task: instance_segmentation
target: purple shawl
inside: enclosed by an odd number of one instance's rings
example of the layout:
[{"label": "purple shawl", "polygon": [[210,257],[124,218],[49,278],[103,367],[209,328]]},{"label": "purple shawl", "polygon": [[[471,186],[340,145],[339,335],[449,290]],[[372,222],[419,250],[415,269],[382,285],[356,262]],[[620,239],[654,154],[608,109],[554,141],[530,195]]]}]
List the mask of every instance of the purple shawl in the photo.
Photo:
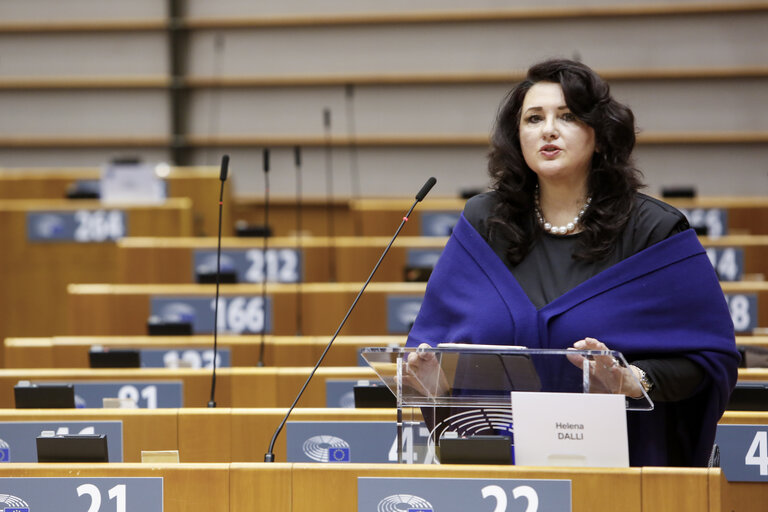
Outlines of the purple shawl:
[{"label": "purple shawl", "polygon": [[706,380],[693,396],[680,402],[656,403],[653,411],[628,412],[630,461],[633,466],[667,465],[670,449],[682,454],[686,466],[705,466],[713,445],[716,425],[724,410],[736,381],[739,357],[735,347],[733,324],[716,275],[693,230],[688,230],[658,243],[620,262],[582,283],[537,311],[509,270],[462,214],[429,280],[421,309],[408,338],[407,346],[453,342],[528,346],[532,348],[567,348],[580,339],[592,337],[623,353],[628,360],[670,356],[685,356],[699,364],[707,374]]}]

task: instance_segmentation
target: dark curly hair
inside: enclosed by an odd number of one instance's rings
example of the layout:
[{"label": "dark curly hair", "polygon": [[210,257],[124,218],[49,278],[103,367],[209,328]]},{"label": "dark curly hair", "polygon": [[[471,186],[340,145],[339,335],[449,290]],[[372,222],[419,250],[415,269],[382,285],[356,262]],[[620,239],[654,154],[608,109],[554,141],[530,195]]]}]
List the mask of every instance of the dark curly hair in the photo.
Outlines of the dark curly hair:
[{"label": "dark curly hair", "polygon": [[599,261],[610,253],[614,241],[629,219],[637,190],[642,187],[641,174],[632,164],[631,155],[635,142],[635,127],[634,116],[631,110],[611,97],[608,84],[591,69],[582,63],[565,59],[551,59],[534,65],[528,71],[526,79],[509,92],[501,106],[491,140],[491,150],[489,156],[489,173],[499,201],[489,217],[490,237],[502,234],[511,241],[507,256],[513,265],[518,264],[530,250],[536,238],[543,234],[534,217],[534,193],[538,178],[525,162],[520,144],[519,130],[523,100],[531,87],[538,82],[551,82],[561,84],[567,106],[576,117],[594,129],[596,151],[593,157],[587,185],[592,201],[582,220],[582,233],[574,257],[586,261]]}]

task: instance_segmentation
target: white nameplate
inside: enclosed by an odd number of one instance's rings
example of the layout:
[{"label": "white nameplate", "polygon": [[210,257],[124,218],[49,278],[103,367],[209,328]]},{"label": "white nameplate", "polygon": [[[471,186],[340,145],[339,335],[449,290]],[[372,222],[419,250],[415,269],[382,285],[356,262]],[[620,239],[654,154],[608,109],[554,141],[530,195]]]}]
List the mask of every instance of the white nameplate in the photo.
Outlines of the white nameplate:
[{"label": "white nameplate", "polygon": [[512,392],[515,465],[557,466],[629,467],[627,434],[625,397],[621,395],[599,394],[524,392]]}]

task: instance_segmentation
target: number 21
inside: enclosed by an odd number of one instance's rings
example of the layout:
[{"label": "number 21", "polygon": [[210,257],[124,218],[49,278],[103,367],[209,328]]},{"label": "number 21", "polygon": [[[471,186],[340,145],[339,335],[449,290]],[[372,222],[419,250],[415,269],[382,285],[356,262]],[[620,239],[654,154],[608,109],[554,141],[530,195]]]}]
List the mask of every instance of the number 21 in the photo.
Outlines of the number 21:
[{"label": "number 21", "polygon": [[[78,496],[82,496],[86,493],[91,499],[91,503],[87,512],[99,512],[101,508],[101,493],[96,485],[90,484],[84,484],[77,487],[77,492]],[[126,484],[120,484],[109,489],[108,494],[110,500],[114,499],[116,502],[116,512],[126,512]]]}]

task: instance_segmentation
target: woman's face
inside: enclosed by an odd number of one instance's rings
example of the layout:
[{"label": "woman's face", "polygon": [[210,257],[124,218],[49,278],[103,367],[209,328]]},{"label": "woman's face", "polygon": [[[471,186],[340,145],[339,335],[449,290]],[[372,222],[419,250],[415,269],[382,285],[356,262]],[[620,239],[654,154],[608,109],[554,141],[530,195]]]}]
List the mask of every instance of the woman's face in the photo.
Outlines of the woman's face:
[{"label": "woman's face", "polygon": [[524,158],[527,164],[538,176],[540,182],[584,183],[590,170],[592,157],[595,150],[595,136],[593,128],[576,118],[567,107],[562,89],[559,83],[539,82],[531,87],[524,98],[521,113],[519,136]]}]

